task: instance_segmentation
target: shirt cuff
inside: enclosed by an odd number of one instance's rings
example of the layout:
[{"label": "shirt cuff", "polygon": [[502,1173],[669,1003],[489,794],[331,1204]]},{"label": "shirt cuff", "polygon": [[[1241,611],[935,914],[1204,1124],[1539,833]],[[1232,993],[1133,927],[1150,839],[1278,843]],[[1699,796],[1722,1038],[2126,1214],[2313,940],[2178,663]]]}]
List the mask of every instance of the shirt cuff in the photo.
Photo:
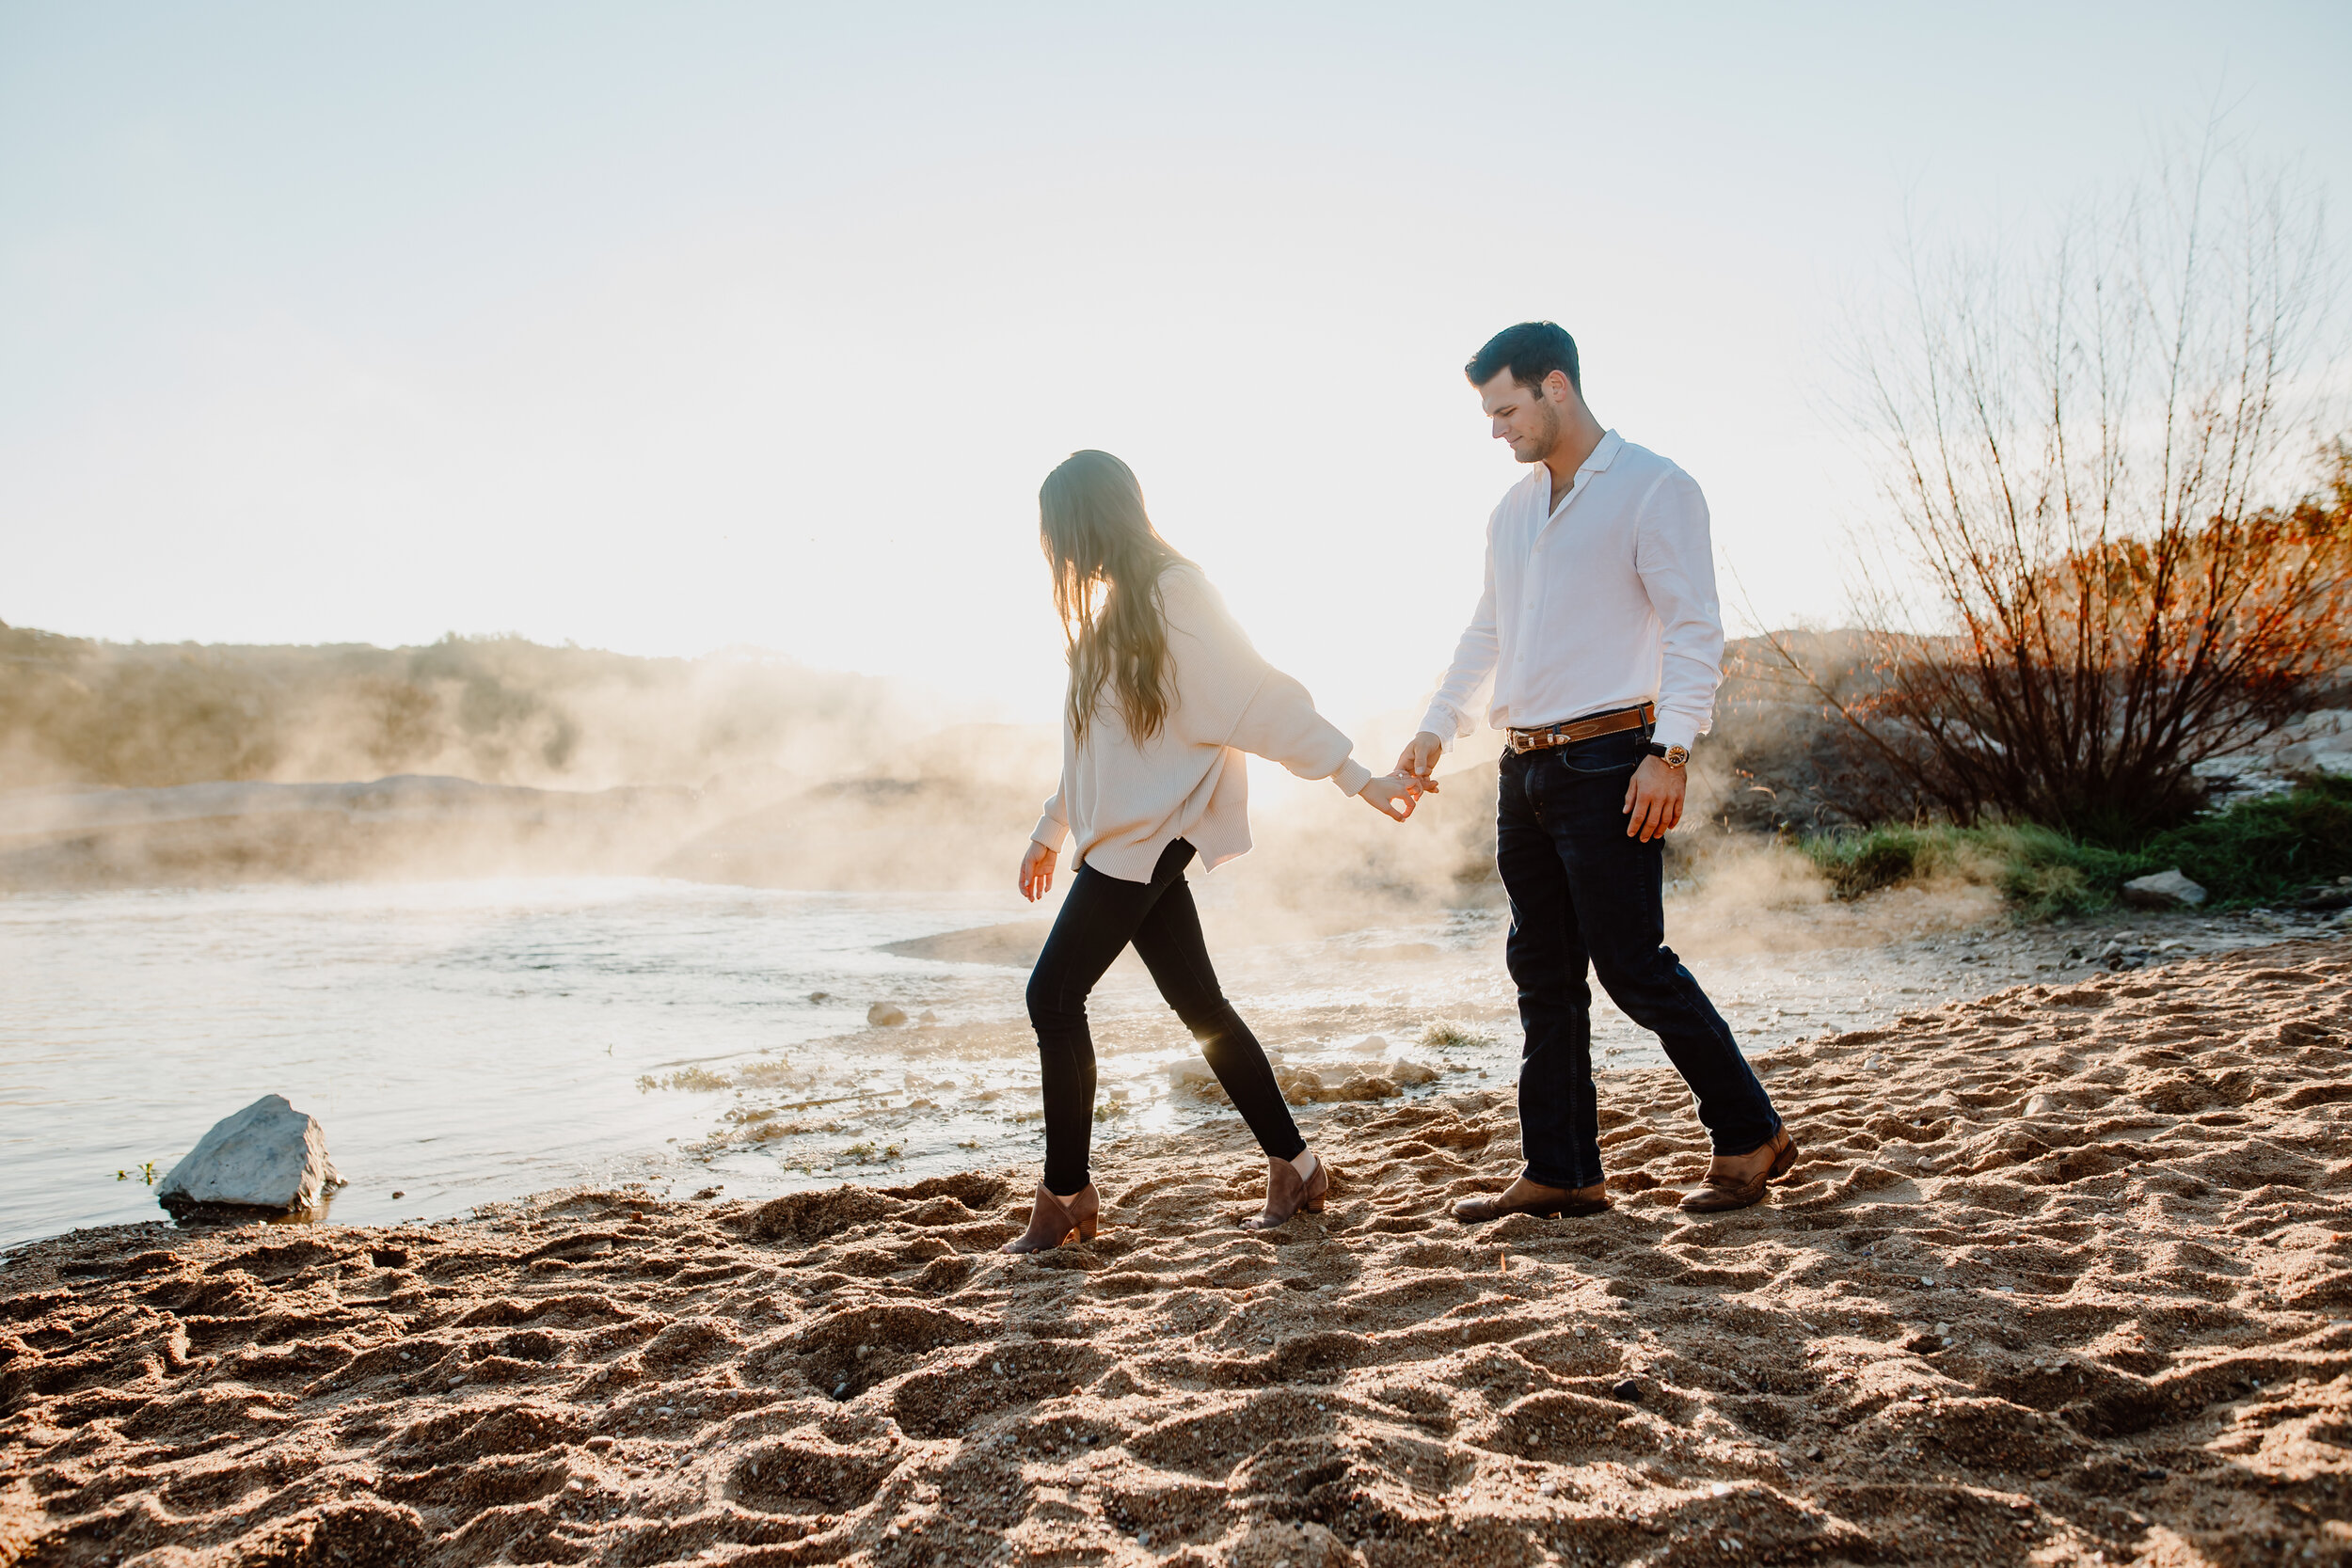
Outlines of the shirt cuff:
[{"label": "shirt cuff", "polygon": [[1352,796],[1358,794],[1374,776],[1369,769],[1350,757],[1332,777],[1332,781],[1342,793]]},{"label": "shirt cuff", "polygon": [[1068,831],[1066,823],[1048,816],[1041,816],[1030,836],[1031,840],[1050,849],[1058,851],[1067,836]]},{"label": "shirt cuff", "polygon": [[1454,749],[1456,739],[1470,733],[1473,726],[1470,720],[1443,703],[1432,703],[1421,722],[1420,731],[1438,736],[1443,750],[1449,752]]},{"label": "shirt cuff", "polygon": [[1671,748],[1678,745],[1688,750],[1694,747],[1699,729],[1697,721],[1686,715],[1661,711],[1653,729],[1652,739],[1659,744]]}]

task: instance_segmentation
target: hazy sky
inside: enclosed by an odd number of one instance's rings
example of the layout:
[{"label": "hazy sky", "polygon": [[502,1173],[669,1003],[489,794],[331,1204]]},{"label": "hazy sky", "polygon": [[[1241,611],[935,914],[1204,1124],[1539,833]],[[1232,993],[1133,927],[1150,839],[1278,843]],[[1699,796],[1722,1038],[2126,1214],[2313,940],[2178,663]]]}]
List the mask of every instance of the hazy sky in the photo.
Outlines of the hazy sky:
[{"label": "hazy sky", "polygon": [[491,629],[659,654],[753,643],[823,665],[905,675],[1011,718],[1050,718],[1060,667],[1035,535],[1036,484],[1066,451],[1104,446],[1136,467],[1163,531],[1207,568],[1264,649],[1344,718],[1419,705],[1474,598],[1485,515],[1520,471],[1489,437],[1458,367],[1500,325],[1549,315],[1577,334],[1598,417],[1692,470],[1711,498],[1719,552],[1764,619],[1834,615],[1841,602],[1840,531],[1866,518],[1857,460],[1837,424],[1832,351],[1842,314],[1882,289],[1906,206],[1931,229],[2023,224],[2092,182],[2129,180],[2165,132],[2195,132],[2218,94],[2254,155],[2296,157],[2330,191],[2352,189],[2352,8],[2344,5],[1425,7],[588,5],[0,4],[0,620],[115,639],[402,642]]}]

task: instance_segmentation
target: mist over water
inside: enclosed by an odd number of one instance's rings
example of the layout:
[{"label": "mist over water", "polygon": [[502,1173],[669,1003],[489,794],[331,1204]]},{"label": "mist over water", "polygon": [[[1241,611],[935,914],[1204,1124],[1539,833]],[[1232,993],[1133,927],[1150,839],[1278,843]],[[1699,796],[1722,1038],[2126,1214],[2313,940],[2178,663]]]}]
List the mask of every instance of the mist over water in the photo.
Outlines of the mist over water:
[{"label": "mist over water", "polygon": [[[1011,892],[1013,865],[1058,762],[1051,727],[968,723],[918,731],[886,685],[729,661],[648,661],[499,641],[411,650],[125,650],[9,632],[17,675],[0,722],[18,788],[0,792],[0,1242],[159,1215],[150,1186],[218,1118],[273,1092],[322,1119],[345,1187],[331,1221],[452,1215],[489,1200],[584,1181],[747,1195],[850,1179],[896,1180],[1042,1157],[1037,1061],[1022,999],[1026,969],[1068,885],[1034,908]],[[1417,1095],[1514,1075],[1518,1034],[1502,949],[1507,916],[1491,868],[1494,763],[1469,754],[1403,826],[1317,783],[1251,765],[1254,852],[1193,882],[1224,985],[1294,1085],[1311,1139],[1320,1094]],[[1842,906],[1800,855],[1707,827],[1706,781],[1675,847],[1667,929],[1754,1056],[1797,1036],[1854,1024],[1974,983],[1899,944],[1991,916],[1986,888],[1914,889]],[[1100,1069],[1099,1139],[1145,1138],[1232,1112],[1202,1093],[1198,1050],[1128,956],[1093,999]],[[354,781],[332,772],[385,756],[384,703],[406,714],[412,756],[475,775]],[[1605,1072],[1663,1058],[1596,990],[1596,1060]],[[903,1010],[903,1026],[869,1025],[873,1004]]]}]

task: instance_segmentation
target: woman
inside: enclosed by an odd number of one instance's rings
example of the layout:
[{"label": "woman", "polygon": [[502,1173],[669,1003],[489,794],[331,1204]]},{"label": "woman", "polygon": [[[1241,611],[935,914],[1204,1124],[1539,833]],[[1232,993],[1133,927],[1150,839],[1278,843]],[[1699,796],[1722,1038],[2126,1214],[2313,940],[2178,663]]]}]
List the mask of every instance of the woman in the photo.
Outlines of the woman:
[{"label": "woman", "polygon": [[1049,475],[1041,491],[1041,540],[1070,651],[1061,786],[1047,803],[1020,865],[1019,888],[1033,902],[1051,887],[1064,836],[1075,837],[1076,875],[1028,984],[1027,1002],[1042,1061],[1047,1157],[1027,1230],[1003,1250],[1027,1254],[1096,1233],[1100,1205],[1087,1170],[1096,1073],[1085,1006],[1090,989],[1131,942],[1257,1138],[1269,1162],[1267,1201],[1248,1227],[1269,1228],[1323,1205],[1328,1175],[1297,1132],[1262,1048],[1220,991],[1183,873],[1197,856],[1208,869],[1248,849],[1245,751],[1270,758],[1301,777],[1327,778],[1400,822],[1412,813],[1415,789],[1393,776],[1376,780],[1350,757],[1350,740],[1316,712],[1305,689],[1261,659],[1197,566],[1174,551],[1152,527],[1136,477],[1117,457],[1092,450],[1073,454]]}]

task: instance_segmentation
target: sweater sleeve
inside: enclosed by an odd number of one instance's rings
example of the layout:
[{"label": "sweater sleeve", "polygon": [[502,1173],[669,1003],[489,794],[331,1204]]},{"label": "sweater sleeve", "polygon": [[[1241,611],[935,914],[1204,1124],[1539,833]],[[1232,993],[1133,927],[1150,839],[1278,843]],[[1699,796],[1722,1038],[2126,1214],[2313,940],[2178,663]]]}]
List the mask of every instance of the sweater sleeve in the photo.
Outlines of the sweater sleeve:
[{"label": "sweater sleeve", "polygon": [[1317,711],[1306,688],[1294,678],[1268,667],[1235,727],[1230,744],[1242,751],[1273,760],[1301,778],[1329,778],[1343,794],[1356,794],[1374,775],[1350,756],[1353,742]]},{"label": "sweater sleeve", "polygon": [[1184,712],[1203,739],[1268,758],[1302,778],[1328,778],[1347,795],[1359,791],[1374,775],[1351,757],[1351,740],[1316,710],[1305,686],[1264,662],[1205,578],[1193,569],[1177,569],[1163,578],[1163,597],[1170,629],[1188,640],[1180,660]]},{"label": "sweater sleeve", "polygon": [[1032,840],[1049,849],[1059,850],[1068,835],[1068,826],[1063,789],[1057,788],[1056,794],[1045,802],[1042,813],[1030,836]]}]

